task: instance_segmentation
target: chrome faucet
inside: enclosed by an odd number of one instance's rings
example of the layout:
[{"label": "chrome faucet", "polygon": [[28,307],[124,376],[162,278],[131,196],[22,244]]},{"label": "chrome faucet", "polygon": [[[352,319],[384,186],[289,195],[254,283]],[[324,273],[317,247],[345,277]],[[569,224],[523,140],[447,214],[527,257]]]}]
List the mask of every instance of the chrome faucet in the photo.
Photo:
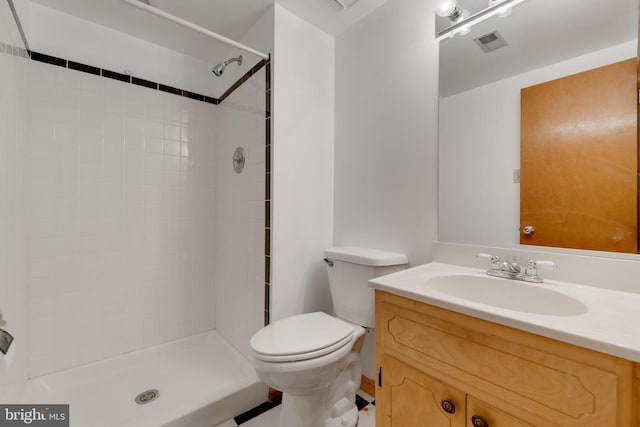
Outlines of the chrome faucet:
[{"label": "chrome faucet", "polygon": [[554,270],[559,267],[554,261],[537,261],[532,259],[528,261],[524,270],[517,262],[517,258],[515,255],[511,262],[502,260],[499,256],[484,253],[480,253],[475,256],[479,260],[489,260],[492,266],[487,270],[486,274],[496,277],[518,280],[535,283],[543,283],[543,279],[538,273],[539,268]]},{"label": "chrome faucet", "polygon": [[522,269],[521,268],[517,263],[517,258],[518,257],[514,256],[512,262],[503,261],[501,264],[501,270],[500,270],[503,274],[505,273],[510,276],[514,276],[520,274]]}]

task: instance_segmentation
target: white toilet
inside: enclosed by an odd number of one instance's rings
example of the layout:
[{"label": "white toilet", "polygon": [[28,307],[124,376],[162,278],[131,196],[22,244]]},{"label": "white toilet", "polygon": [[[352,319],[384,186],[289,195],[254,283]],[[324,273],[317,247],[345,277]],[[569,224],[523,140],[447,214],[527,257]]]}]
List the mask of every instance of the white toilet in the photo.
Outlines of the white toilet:
[{"label": "white toilet", "polygon": [[365,330],[374,326],[374,292],[368,286],[368,280],[403,269],[408,261],[404,254],[354,247],[336,247],[325,250],[324,255],[328,270],[330,289],[336,317],[320,312],[303,314],[278,320],[258,331],[252,338],[250,343],[253,353],[253,364],[261,381],[283,393],[281,427],[354,427],[358,420],[358,412],[355,402],[355,394],[361,383],[361,370],[360,351]]}]

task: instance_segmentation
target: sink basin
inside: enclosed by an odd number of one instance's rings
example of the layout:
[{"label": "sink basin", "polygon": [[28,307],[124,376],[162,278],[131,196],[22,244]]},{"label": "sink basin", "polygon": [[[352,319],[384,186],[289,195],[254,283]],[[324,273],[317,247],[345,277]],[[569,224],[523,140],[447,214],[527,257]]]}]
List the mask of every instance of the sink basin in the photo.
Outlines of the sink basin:
[{"label": "sink basin", "polygon": [[483,276],[467,275],[448,275],[431,278],[426,283],[427,287],[433,290],[449,296],[496,307],[522,312],[559,316],[573,316],[585,313],[589,310],[583,303],[571,297],[544,287],[544,284],[531,284],[520,281]]}]

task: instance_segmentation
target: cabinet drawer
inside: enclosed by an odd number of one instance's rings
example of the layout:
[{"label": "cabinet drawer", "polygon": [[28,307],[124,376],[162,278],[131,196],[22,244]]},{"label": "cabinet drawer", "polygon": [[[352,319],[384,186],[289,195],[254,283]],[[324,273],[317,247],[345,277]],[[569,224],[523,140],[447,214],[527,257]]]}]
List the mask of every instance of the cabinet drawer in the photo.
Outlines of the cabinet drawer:
[{"label": "cabinet drawer", "polygon": [[486,420],[488,427],[536,427],[536,425],[528,423],[487,404],[472,396],[467,396],[467,427],[475,427],[473,423],[474,417],[482,417],[482,419]]},{"label": "cabinet drawer", "polygon": [[392,357],[383,355],[384,377],[380,395],[376,405],[376,418],[378,427],[456,427],[463,426],[465,422],[465,393],[426,374]]},{"label": "cabinet drawer", "polygon": [[[624,425],[631,416],[631,408],[620,403],[619,393],[631,391],[632,364],[606,355],[477,319],[385,293],[377,294],[378,344],[385,352],[440,380],[466,391],[471,395],[480,396],[489,404],[500,406],[510,413],[528,420],[535,414],[537,419],[547,420],[537,425],[580,426],[609,426]],[[621,378],[623,372],[627,377]]]}]

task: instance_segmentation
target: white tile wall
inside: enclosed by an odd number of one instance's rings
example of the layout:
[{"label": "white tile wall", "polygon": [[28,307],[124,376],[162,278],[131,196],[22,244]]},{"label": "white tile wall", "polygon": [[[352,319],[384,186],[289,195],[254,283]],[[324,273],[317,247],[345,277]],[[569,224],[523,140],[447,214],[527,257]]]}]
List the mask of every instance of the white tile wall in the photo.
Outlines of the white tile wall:
[{"label": "white tile wall", "polygon": [[21,39],[7,3],[3,1],[0,5],[0,42],[4,44],[0,50],[0,243],[0,312],[6,324],[3,328],[9,331],[15,339],[7,357],[0,354],[0,385],[23,381],[27,376],[28,369],[26,355],[28,351],[27,339],[28,330],[26,315],[27,299],[26,274],[27,250],[25,242],[25,223],[23,218],[25,206],[23,169],[24,171],[24,130],[26,126],[26,104],[23,97],[27,84],[25,73],[25,59],[14,55],[12,47],[23,47]]},{"label": "white tile wall", "polygon": [[[263,277],[264,208],[258,208],[264,197],[264,112],[250,111],[246,105],[220,107],[40,63],[30,64],[31,79],[26,182],[29,278],[30,366],[33,377],[197,333],[215,327],[214,272],[221,283],[219,307],[232,308],[227,317],[219,316],[221,325],[234,325],[226,334],[241,348],[250,330],[253,334],[255,319],[262,319]],[[247,170],[240,176],[232,172],[229,150],[243,143],[248,152]],[[219,262],[214,264],[216,233],[220,233]],[[214,180],[222,180],[216,187],[219,199],[214,201]],[[257,99],[264,103],[264,85]],[[217,228],[214,220],[228,221]],[[229,123],[223,126],[220,117]]]},{"label": "white tile wall", "polygon": [[[13,349],[19,352],[8,367],[7,358],[0,358],[0,384],[6,384],[92,362],[212,329],[217,320],[225,337],[246,354],[249,337],[262,326],[264,311],[264,190],[265,186],[264,135],[264,70],[247,82],[219,107],[169,94],[21,58],[0,51],[0,278],[0,309],[16,339]],[[0,2],[0,42],[19,47],[20,37],[6,2]],[[241,144],[246,150],[247,162],[244,174],[236,175],[231,166],[232,151]]]},{"label": "white tile wall", "polygon": [[[216,286],[215,302],[216,308],[216,329],[245,355],[249,356],[249,341],[252,335],[264,325],[264,237],[265,210],[264,206],[265,186],[265,74],[264,67],[240,87],[219,106],[218,139],[218,149],[215,161],[215,196],[216,270],[214,274]],[[244,171],[240,174],[235,173],[232,164],[233,153],[237,146],[243,146],[246,160]]]},{"label": "white tile wall", "polygon": [[30,348],[30,375],[36,376],[94,361],[208,330],[214,327],[213,282],[214,231],[213,226],[213,176],[217,113],[215,106],[160,92],[32,61],[29,65],[29,130],[26,145],[26,218],[28,249]]}]

